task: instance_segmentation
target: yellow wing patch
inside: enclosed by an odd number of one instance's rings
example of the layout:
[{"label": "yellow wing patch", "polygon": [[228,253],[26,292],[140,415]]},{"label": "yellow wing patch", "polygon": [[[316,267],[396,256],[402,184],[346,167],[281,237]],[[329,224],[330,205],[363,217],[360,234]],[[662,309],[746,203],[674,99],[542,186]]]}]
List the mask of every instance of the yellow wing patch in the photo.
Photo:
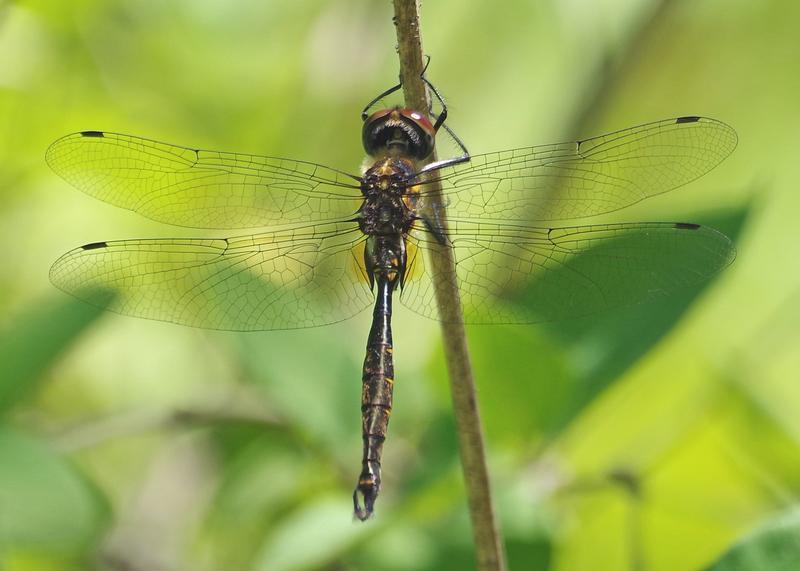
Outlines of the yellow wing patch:
[{"label": "yellow wing patch", "polygon": [[356,280],[370,285],[370,281],[368,273],[366,269],[365,258],[366,236],[364,239],[360,240],[350,249],[351,253],[351,262],[349,272]]},{"label": "yellow wing patch", "polygon": [[407,264],[406,268],[405,283],[408,283],[421,277],[425,272],[425,270],[422,250],[411,240],[406,241]]},{"label": "yellow wing patch", "polygon": [[[358,281],[367,284],[371,283],[369,277],[365,264],[364,255],[366,244],[366,237],[351,247],[350,267],[348,269],[348,273]],[[406,240],[407,260],[405,282],[407,283],[422,276],[425,271],[422,250],[411,240]]]}]

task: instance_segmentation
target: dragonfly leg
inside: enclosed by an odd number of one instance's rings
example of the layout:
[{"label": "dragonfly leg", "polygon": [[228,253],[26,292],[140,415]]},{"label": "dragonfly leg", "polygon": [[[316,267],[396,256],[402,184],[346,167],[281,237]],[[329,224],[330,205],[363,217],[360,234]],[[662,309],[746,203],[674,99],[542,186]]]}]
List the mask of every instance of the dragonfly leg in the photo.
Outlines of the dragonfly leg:
[{"label": "dragonfly leg", "polygon": [[399,83],[381,93],[370,101],[364,108],[361,113],[361,117],[363,121],[367,120],[369,116],[369,110],[374,106],[382,99],[387,96],[397,91],[402,87],[402,83]]},{"label": "dragonfly leg", "polygon": [[[366,120],[369,116],[369,110],[383,98],[399,90],[402,86],[402,76],[400,76],[398,83],[392,87],[386,90],[374,98],[366,105],[361,114],[362,120]],[[430,56],[426,56],[427,60],[425,65],[421,73],[421,78],[427,83],[428,83],[424,76],[424,74],[430,62]]]},{"label": "dragonfly leg", "polygon": [[[421,169],[419,173],[433,171],[448,166],[469,161],[471,157],[465,145],[458,135],[445,123],[448,116],[448,109],[445,100],[436,88],[424,74],[423,70],[422,80],[441,105],[442,109],[438,115],[433,112],[432,108],[428,110],[429,114],[434,118],[435,122],[433,126],[436,133],[442,127],[458,146],[462,152],[459,156],[454,157],[430,163]],[[426,63],[425,69],[428,68]]]}]

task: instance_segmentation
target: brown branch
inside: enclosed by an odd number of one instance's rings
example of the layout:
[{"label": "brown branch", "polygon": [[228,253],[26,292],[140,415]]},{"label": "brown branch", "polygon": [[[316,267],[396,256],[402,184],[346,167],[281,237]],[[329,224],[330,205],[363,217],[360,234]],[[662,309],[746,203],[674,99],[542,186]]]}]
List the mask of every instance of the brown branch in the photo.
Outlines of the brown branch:
[{"label": "brown branch", "polygon": [[[459,439],[459,445],[475,541],[479,571],[506,570],[506,563],[502,540],[492,504],[483,435],[463,318],[453,253],[451,247],[435,246],[430,249],[430,260],[437,303],[441,320],[445,355],[450,378],[454,411]],[[421,76],[424,66],[417,0],[394,0],[395,22],[397,34],[400,71],[406,106],[425,113],[429,108],[429,95]],[[444,204],[441,197],[441,187],[431,189],[433,208],[444,212]],[[435,151],[429,160],[436,161]]]}]

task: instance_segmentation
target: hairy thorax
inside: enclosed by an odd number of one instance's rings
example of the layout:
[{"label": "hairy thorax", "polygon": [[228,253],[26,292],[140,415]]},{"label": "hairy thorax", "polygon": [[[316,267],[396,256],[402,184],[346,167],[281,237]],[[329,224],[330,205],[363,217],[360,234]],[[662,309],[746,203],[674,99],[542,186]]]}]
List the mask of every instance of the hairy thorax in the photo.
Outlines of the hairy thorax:
[{"label": "hairy thorax", "polygon": [[383,236],[407,234],[415,219],[415,214],[409,206],[408,196],[411,191],[409,182],[415,171],[412,161],[400,158],[385,158],[379,160],[367,170],[363,177],[362,190],[364,201],[360,211],[359,224],[361,231],[368,236]]}]

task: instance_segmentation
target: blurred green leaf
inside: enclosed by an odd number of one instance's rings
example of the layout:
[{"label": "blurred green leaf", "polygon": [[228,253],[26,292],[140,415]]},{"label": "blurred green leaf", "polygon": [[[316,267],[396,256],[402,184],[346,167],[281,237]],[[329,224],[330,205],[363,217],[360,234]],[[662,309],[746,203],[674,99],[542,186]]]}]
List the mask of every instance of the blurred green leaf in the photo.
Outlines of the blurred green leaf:
[{"label": "blurred green leaf", "polygon": [[108,508],[101,498],[74,469],[39,442],[5,427],[0,427],[0,543],[10,552],[31,549],[69,553],[83,552],[97,540],[108,519]]},{"label": "blurred green leaf", "polygon": [[78,336],[85,330],[103,313],[102,309],[88,305],[71,297],[61,295],[57,297],[29,307],[16,318],[0,335],[0,415],[5,412],[33,391],[41,377]]},{"label": "blurred green leaf", "polygon": [[352,521],[352,506],[347,498],[321,499],[307,507],[285,522],[266,543],[253,569],[259,571],[284,571],[308,569],[317,569],[334,560],[367,535],[378,531],[380,525],[377,521],[367,525]]},{"label": "blurred green leaf", "polygon": [[402,484],[407,491],[417,497],[426,493],[453,470],[454,465],[459,462],[457,432],[453,415],[452,409],[444,409],[429,420],[420,437],[416,449],[418,456],[423,460],[418,463],[413,471],[409,471],[403,479]]},{"label": "blurred green leaf", "polygon": [[[359,426],[360,412],[358,407],[360,392],[359,378],[361,366],[342,350],[339,340],[351,338],[349,323],[301,330],[241,334],[236,336],[239,359],[248,372],[248,378],[255,379],[266,395],[266,401],[279,410],[288,423],[301,429],[304,434],[321,443],[332,453],[349,449],[349,438],[356,435],[352,428]],[[298,352],[298,347],[304,348],[304,352]]]},{"label": "blurred green leaf", "polygon": [[107,571],[108,567],[99,567],[97,562],[88,557],[81,555],[76,556],[29,552],[25,553],[13,553],[4,558],[0,557],[0,563],[4,563],[3,571],[88,571],[92,570]]},{"label": "blurred green leaf", "polygon": [[571,401],[574,383],[562,350],[536,328],[523,326],[493,327],[470,327],[473,365],[481,398],[481,411],[489,437],[493,440],[528,444],[560,425]]},{"label": "blurred green leaf", "polygon": [[792,571],[800,569],[800,510],[794,509],[764,524],[748,535],[710,567],[707,571]]},{"label": "blurred green leaf", "polygon": [[[309,490],[321,493],[331,488],[330,477],[336,473],[319,457],[309,454],[300,442],[288,438],[277,431],[267,431],[253,427],[249,429],[226,427],[223,431],[220,427],[215,430],[222,467],[220,471],[222,478],[210,511],[207,516],[200,542],[205,559],[216,562],[216,568],[248,568],[262,546],[265,534],[282,522],[307,501]],[[349,515],[349,508],[342,513]]]},{"label": "blurred green leaf", "polygon": [[[570,361],[579,365],[576,371],[579,387],[573,407],[573,414],[577,412],[651,349],[675,326],[697,298],[714,283],[713,279],[687,288],[668,297],[641,304],[613,309],[590,317],[546,324],[548,331],[565,344]],[[725,233],[735,244],[748,218],[750,208],[739,208],[714,217],[703,218],[702,223]]]},{"label": "blurred green leaf", "polygon": [[508,540],[506,544],[508,563],[509,569],[548,569],[551,563],[553,546],[551,542],[545,538],[539,537],[534,537],[527,541],[516,539]]}]

